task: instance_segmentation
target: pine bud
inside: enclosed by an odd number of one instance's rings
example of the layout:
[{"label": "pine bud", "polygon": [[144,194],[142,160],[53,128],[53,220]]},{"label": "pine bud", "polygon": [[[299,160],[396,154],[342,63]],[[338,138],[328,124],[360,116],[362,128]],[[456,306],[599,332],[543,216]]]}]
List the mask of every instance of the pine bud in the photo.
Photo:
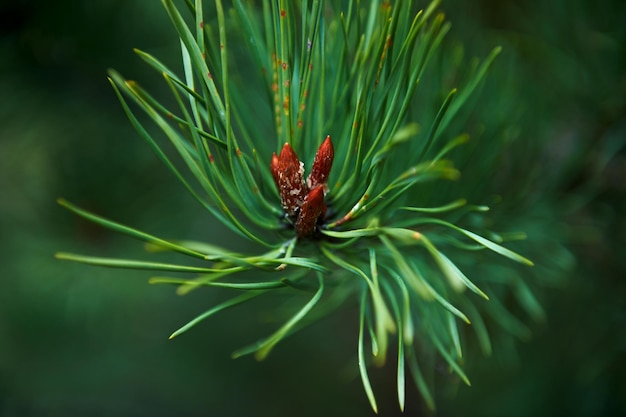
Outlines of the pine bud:
[{"label": "pine bud", "polygon": [[331,139],[329,135],[319,147],[315,156],[311,171],[306,184],[303,179],[304,167],[291,146],[286,142],[279,155],[273,154],[270,166],[270,170],[278,189],[283,209],[295,224],[296,233],[298,237],[307,237],[312,235],[319,220],[324,217],[327,208],[324,202],[324,196],[328,189],[326,185],[334,157],[334,151]]},{"label": "pine bud", "polygon": [[270,169],[278,189],[281,200],[282,207],[289,216],[295,216],[299,208],[303,203],[308,190],[304,182],[303,176],[304,168],[292,147],[286,142],[279,155],[273,154]]},{"label": "pine bud", "polygon": [[297,237],[309,237],[314,231],[319,218],[325,214],[326,210],[326,206],[324,202],[324,187],[321,185],[315,188],[308,193],[302,205],[295,225]]},{"label": "pine bud", "polygon": [[314,159],[310,174],[307,179],[307,186],[312,190],[320,185],[324,185],[324,193],[328,192],[326,185],[333,161],[334,157],[334,150],[330,135],[328,135],[324,141],[319,147]]}]

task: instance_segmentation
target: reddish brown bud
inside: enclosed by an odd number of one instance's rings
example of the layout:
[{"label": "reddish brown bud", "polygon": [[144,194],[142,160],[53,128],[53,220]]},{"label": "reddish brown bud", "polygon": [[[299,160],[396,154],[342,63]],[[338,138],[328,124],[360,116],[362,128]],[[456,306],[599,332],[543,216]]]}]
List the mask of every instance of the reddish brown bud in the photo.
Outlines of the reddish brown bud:
[{"label": "reddish brown bud", "polygon": [[326,210],[326,206],[324,203],[324,187],[320,185],[309,192],[305,198],[300,210],[295,226],[297,237],[306,237],[311,235],[314,231],[319,218],[325,214]]},{"label": "reddish brown bud", "polygon": [[308,190],[304,182],[303,175],[304,169],[295,152],[289,144],[285,143],[279,155],[273,155],[270,167],[280,195],[282,207],[289,216],[294,216],[302,205]]},{"label": "reddish brown bud", "polygon": [[307,179],[307,185],[311,190],[321,185],[324,186],[324,192],[328,191],[326,185],[333,161],[334,157],[334,150],[330,136],[329,134],[324,141],[319,147],[314,159],[310,174]]},{"label": "reddish brown bud", "polygon": [[286,214],[295,224],[296,235],[300,238],[311,236],[314,232],[319,220],[325,216],[327,208],[324,202],[324,196],[327,191],[327,182],[334,156],[334,151],[331,139],[329,135],[319,147],[315,157],[306,185],[303,178],[304,168],[292,147],[286,142],[279,155],[273,154],[270,166],[270,170],[279,192],[282,206]]}]

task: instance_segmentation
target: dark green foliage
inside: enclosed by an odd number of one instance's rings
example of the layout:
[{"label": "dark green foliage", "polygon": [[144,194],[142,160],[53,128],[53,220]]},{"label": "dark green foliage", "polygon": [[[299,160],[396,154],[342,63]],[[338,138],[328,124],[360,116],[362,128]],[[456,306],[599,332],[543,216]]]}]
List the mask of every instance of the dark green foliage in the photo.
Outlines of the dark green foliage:
[{"label": "dark green foliage", "polygon": [[[233,348],[280,329],[287,318],[317,300],[317,275],[275,281],[269,271],[251,274],[257,292],[233,293],[246,282],[231,283],[233,290],[212,287],[179,299],[171,298],[168,286],[144,288],[141,273],[93,269],[49,260],[50,252],[60,249],[107,256],[141,258],[172,265],[184,258],[163,253],[145,256],[132,242],[64,214],[51,204],[60,194],[92,211],[157,235],[217,243],[239,253],[259,253],[241,239],[223,240],[234,233],[212,221],[129,128],[105,83],[94,81],[107,65],[123,70],[168,106],[178,105],[158,73],[119,60],[134,45],[162,59],[176,73],[183,74],[179,59],[159,40],[177,36],[168,27],[160,6],[151,11],[149,36],[140,38],[142,18],[133,19],[132,2],[112,9],[93,3],[94,13],[82,7],[68,7],[61,18],[31,2],[3,35],[3,91],[8,91],[2,113],[2,205],[3,286],[0,301],[0,414],[48,413],[65,415],[106,406],[114,414],[189,414],[208,408],[223,415],[292,413],[317,415],[331,406],[340,415],[364,415],[368,407],[359,384],[330,386],[338,368],[345,365],[356,380],[359,299],[333,280],[324,284],[324,296],[309,313],[311,319],[320,318],[318,307],[343,305],[339,312],[284,341],[264,363],[223,360]],[[416,106],[410,106],[408,117],[420,125],[419,139],[442,135],[425,155],[431,159],[451,140],[465,143],[446,154],[462,175],[455,181],[419,183],[410,199],[397,201],[399,207],[412,206],[421,210],[390,211],[387,205],[377,213],[383,229],[391,221],[404,228],[424,228],[410,219],[443,218],[492,240],[508,239],[505,245],[536,263],[528,269],[486,250],[472,251],[478,242],[439,223],[437,233],[424,229],[433,247],[440,248],[491,301],[466,290],[456,307],[473,322],[470,328],[458,319],[459,340],[448,339],[453,357],[463,345],[463,369],[473,382],[450,401],[447,391],[456,386],[444,359],[423,346],[416,357],[406,350],[407,413],[421,407],[412,378],[423,394],[438,379],[432,400],[447,415],[526,415],[548,410],[553,414],[594,415],[625,410],[619,394],[624,365],[619,353],[623,346],[623,248],[626,241],[623,222],[624,50],[623,6],[609,3],[534,2],[442,4],[453,25],[422,77]],[[504,47],[473,95],[452,121],[440,120],[445,129],[431,127],[450,90],[468,83],[476,55],[483,61],[497,44]],[[368,273],[395,250],[428,262],[432,276],[445,277],[446,261],[424,246],[406,249],[402,231],[385,229],[390,237],[381,240],[375,255],[365,250],[359,269]],[[404,346],[391,341],[386,370],[367,369],[383,416],[397,409],[395,389],[395,353]],[[251,297],[258,299],[250,305],[222,312],[185,336],[162,346],[160,340],[190,316]],[[399,274],[379,265],[377,275],[393,280],[380,284],[390,318],[402,317],[402,291],[391,297]],[[269,101],[253,89],[244,115],[260,120],[258,133],[273,130],[273,111],[252,104]],[[254,69],[258,58],[246,56],[247,46],[237,38],[235,29],[228,44],[233,61]],[[58,39],[74,47],[59,55],[31,32],[53,33],[58,25]],[[136,21],[131,30],[108,30],[95,16],[118,22]],[[324,136],[301,141],[303,160],[312,155]],[[391,149],[420,155],[417,143],[400,139]],[[297,294],[292,302],[281,295],[263,300],[255,296],[276,286],[285,294]],[[371,307],[363,315],[366,342],[375,328]],[[305,242],[291,254],[297,264],[315,246]],[[405,171],[400,164],[388,165],[381,177],[395,178]],[[230,82],[262,85],[262,78],[233,75]],[[181,283],[187,277],[156,277],[151,282]],[[435,366],[437,371],[419,380],[414,363],[424,370]],[[451,113],[463,90],[457,90],[446,109]],[[111,380],[133,382],[122,393]],[[269,157],[257,152],[258,167],[269,165]],[[138,34],[130,43],[118,44],[126,32]],[[283,140],[270,134],[270,154]],[[274,191],[267,177],[261,191],[270,197]],[[243,397],[227,399],[237,386]],[[190,261],[189,267],[207,267],[203,261]],[[65,20],[95,23],[65,26]],[[354,233],[357,223],[336,233]],[[87,34],[73,35],[69,32],[89,27]],[[364,215],[358,230],[370,227]],[[399,131],[410,137],[414,125]],[[278,382],[266,381],[268,374],[279,376]],[[514,368],[517,349],[522,368]],[[336,205],[350,208],[349,198]],[[208,22],[215,12],[207,5]]]}]

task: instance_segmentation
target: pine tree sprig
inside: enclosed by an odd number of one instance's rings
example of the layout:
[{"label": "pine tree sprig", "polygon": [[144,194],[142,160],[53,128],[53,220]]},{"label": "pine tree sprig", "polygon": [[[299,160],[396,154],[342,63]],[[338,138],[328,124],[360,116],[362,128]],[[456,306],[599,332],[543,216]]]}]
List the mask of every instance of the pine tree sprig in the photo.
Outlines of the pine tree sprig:
[{"label": "pine tree sprig", "polygon": [[[358,368],[367,399],[375,413],[378,408],[367,369],[371,363],[382,367],[391,349],[397,349],[396,380],[399,406],[403,411],[407,397],[405,371],[409,372],[428,409],[435,410],[431,374],[438,359],[469,386],[469,380],[463,369],[465,333],[473,332],[486,355],[492,353],[491,328],[486,322],[493,320],[506,332],[525,339],[529,330],[499,299],[510,291],[531,317],[542,318],[544,313],[532,292],[519,275],[493,273],[476,277],[464,271],[471,262],[492,263],[498,268],[498,257],[529,267],[534,262],[505,246],[526,236],[522,233],[495,233],[488,227],[487,206],[470,203],[473,196],[452,194],[445,185],[460,178],[461,172],[453,160],[471,138],[459,120],[501,49],[497,47],[456,86],[437,89],[429,69],[442,50],[450,26],[434,1],[425,10],[417,10],[412,1],[380,2],[287,1],[235,2],[230,7],[218,0],[212,13],[204,9],[202,0],[186,0],[187,12],[178,9],[172,0],[161,1],[180,40],[182,74],[178,74],[149,53],[137,50],[135,54],[163,77],[169,96],[155,98],[139,85],[111,69],[108,78],[131,124],[159,159],[205,210],[234,234],[258,246],[258,254],[244,254],[210,242],[165,239],[101,217],[59,198],[59,204],[76,214],[103,227],[142,241],[150,257],[172,251],[192,261],[188,264],[58,253],[57,258],[90,265],[181,273],[185,277],[152,276],[149,283],[175,285],[180,296],[201,288],[216,287],[240,293],[206,310],[171,334],[170,339],[181,335],[220,312],[267,294],[308,299],[270,335],[233,353],[234,358],[252,354],[259,360],[265,359],[281,340],[341,307],[346,299],[358,300]],[[143,119],[157,127],[159,134],[144,126]]]}]

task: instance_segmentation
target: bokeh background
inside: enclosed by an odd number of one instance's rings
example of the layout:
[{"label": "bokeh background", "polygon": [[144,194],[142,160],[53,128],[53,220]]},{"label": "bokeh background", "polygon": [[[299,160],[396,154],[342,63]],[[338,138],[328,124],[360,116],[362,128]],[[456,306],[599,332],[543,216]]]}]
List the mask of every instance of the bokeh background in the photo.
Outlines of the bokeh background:
[{"label": "bokeh background", "polygon": [[[147,285],[148,273],[94,268],[54,260],[53,254],[59,250],[108,255],[141,254],[141,245],[76,218],[54,203],[61,196],[85,208],[161,236],[206,238],[228,245],[227,234],[182,189],[135,134],[104,75],[113,66],[128,78],[135,78],[156,95],[164,88],[157,75],[135,56],[131,48],[142,48],[176,67],[178,42],[160,2],[136,0],[16,0],[0,6],[0,416],[162,416],[319,415],[358,416],[371,414],[356,371],[356,312],[350,307],[288,339],[262,364],[250,358],[230,360],[230,352],[260,337],[256,306],[228,311],[174,341],[166,340],[171,331],[215,303],[220,292],[201,291],[179,298],[171,288]],[[504,47],[478,100],[493,111],[493,129],[504,133],[514,157],[497,167],[507,180],[499,183],[500,171],[488,173],[484,181],[514,197],[522,229],[541,231],[556,242],[553,252],[545,245],[534,280],[547,317],[543,322],[528,322],[534,336],[488,358],[473,356],[466,365],[473,387],[465,387],[443,374],[437,385],[438,411],[442,416],[626,415],[626,51],[626,3],[618,0],[474,1],[447,0],[441,6],[454,26],[445,43],[451,48],[463,43],[465,56],[485,56],[496,44]],[[392,368],[372,371],[382,415],[396,415]],[[407,416],[425,412],[410,383]]]}]

